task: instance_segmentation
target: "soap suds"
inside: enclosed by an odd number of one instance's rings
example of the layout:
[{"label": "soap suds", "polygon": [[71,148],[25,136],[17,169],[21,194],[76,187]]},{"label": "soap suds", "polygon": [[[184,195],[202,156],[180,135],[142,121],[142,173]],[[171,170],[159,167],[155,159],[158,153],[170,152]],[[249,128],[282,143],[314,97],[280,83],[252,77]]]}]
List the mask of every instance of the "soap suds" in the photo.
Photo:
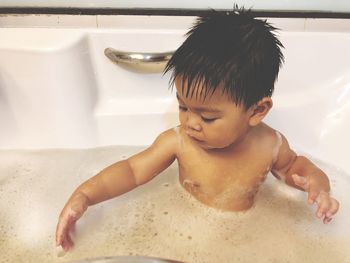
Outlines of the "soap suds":
[{"label": "soap suds", "polygon": [[78,222],[74,239],[76,243],[74,249],[61,258],[52,252],[58,216],[65,202],[76,187],[95,172],[111,164],[124,154],[128,156],[141,150],[141,148],[117,146],[97,149],[82,150],[34,151],[0,151],[0,210],[8,212],[0,214],[0,253],[2,262],[68,262],[109,255],[142,255],[169,258],[191,263],[204,262],[304,262],[307,258],[307,262],[350,262],[350,237],[348,216],[350,212],[350,175],[317,160],[313,160],[330,176],[334,195],[341,203],[340,211],[329,225],[324,225],[315,215],[314,207],[307,204],[307,194],[291,188],[269,175],[257,194],[254,207],[244,212],[236,213],[219,211],[201,204],[179,184],[176,164],[148,183],[118,198],[90,207]]}]

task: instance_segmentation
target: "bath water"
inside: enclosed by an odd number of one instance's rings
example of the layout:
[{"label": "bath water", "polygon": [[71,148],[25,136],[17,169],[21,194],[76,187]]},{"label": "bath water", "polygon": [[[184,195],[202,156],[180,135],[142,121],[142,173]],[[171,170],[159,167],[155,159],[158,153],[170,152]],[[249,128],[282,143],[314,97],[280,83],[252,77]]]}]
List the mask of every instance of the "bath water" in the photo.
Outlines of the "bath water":
[{"label": "bath water", "polygon": [[324,225],[315,215],[315,207],[307,205],[305,193],[289,187],[278,181],[270,174],[258,193],[254,207],[246,212],[222,212],[201,204],[185,191],[179,183],[176,163],[150,182],[124,195],[89,208],[85,215],[78,222],[75,234],[75,248],[63,257],[57,257],[55,247],[55,230],[59,213],[73,190],[80,184],[108,165],[125,158],[141,150],[141,148],[120,146],[82,150],[0,151],[0,262],[72,262],[87,258],[122,255],[141,255],[168,258],[191,263],[204,262],[350,262],[350,220],[350,175],[346,174],[335,167],[311,158],[330,178],[334,196],[340,201],[341,209],[330,225]]}]

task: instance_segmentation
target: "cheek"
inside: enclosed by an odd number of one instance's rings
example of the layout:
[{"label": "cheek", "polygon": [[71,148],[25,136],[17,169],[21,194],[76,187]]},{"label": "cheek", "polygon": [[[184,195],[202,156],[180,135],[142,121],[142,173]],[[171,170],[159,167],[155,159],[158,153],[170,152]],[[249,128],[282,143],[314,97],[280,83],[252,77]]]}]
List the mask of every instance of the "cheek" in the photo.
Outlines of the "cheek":
[{"label": "cheek", "polygon": [[227,140],[228,138],[232,136],[232,130],[233,130],[229,125],[215,124],[217,125],[213,125],[210,129],[207,129],[207,133],[206,135],[211,138],[216,140],[217,141]]},{"label": "cheek", "polygon": [[217,143],[218,144],[224,144],[232,142],[233,139],[234,141],[235,135],[235,130],[233,126],[229,124],[215,124],[217,125],[213,125],[210,129],[206,129],[206,137],[210,140]]},{"label": "cheek", "polygon": [[185,120],[185,113],[180,111],[179,114],[179,118],[180,124],[184,124]]}]

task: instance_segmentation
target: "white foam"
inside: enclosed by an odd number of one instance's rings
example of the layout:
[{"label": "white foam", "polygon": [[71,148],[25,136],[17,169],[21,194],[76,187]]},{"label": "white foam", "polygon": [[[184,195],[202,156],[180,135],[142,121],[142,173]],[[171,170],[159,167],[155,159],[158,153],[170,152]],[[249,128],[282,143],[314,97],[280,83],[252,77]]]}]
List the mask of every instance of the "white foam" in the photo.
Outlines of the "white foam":
[{"label": "white foam", "polygon": [[[269,175],[256,197],[255,207],[247,211],[236,213],[219,211],[201,204],[179,185],[176,164],[148,183],[120,197],[89,208],[77,225],[74,250],[64,256],[65,262],[109,255],[142,255],[176,259],[181,261],[194,263],[199,262],[302,262],[306,259],[311,262],[324,262],[326,258],[334,262],[350,262],[350,231],[348,217],[350,213],[350,176],[337,169],[317,160],[312,160],[331,177],[334,196],[341,202],[341,209],[329,225],[325,225],[315,216],[313,207],[308,205],[305,193],[289,187]],[[131,155],[142,149],[118,146],[109,148],[69,151],[70,150],[32,152],[28,151],[0,151],[0,209],[8,212],[0,214],[0,253],[3,261],[15,262],[22,257],[28,262],[62,262],[62,258],[52,255],[52,246],[58,215],[68,197],[79,184],[90,177],[93,171],[99,170],[114,162],[123,154]],[[30,165],[31,171],[25,171]]]}]

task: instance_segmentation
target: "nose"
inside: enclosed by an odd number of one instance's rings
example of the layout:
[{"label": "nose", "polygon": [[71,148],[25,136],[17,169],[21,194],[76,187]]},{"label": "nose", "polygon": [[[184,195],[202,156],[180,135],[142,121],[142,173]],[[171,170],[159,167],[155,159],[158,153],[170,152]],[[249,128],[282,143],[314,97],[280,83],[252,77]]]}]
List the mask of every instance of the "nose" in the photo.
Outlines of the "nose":
[{"label": "nose", "polygon": [[201,126],[199,121],[199,117],[194,113],[193,112],[189,112],[187,113],[186,126],[189,130],[193,130],[198,132],[201,131]]}]

